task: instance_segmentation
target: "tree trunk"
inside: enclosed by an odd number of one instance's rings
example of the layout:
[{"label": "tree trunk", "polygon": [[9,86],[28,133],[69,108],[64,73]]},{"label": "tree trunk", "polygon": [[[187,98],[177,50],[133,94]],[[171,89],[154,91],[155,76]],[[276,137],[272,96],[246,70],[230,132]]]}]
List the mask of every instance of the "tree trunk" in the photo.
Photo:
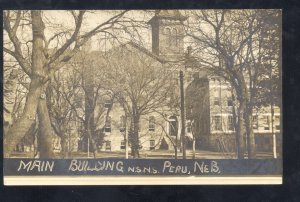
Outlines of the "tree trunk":
[{"label": "tree trunk", "polygon": [[193,134],[193,158],[194,160],[196,155],[195,152],[195,136]]},{"label": "tree trunk", "polygon": [[53,158],[54,156],[53,141],[53,137],[54,137],[52,129],[49,115],[48,110],[45,99],[40,99],[38,107],[38,113],[39,125],[38,129],[39,131],[38,136],[39,134],[40,152],[40,158]]},{"label": "tree trunk", "polygon": [[39,81],[35,78],[33,78],[30,85],[29,92],[28,91],[26,102],[23,113],[19,119],[10,127],[5,135],[4,140],[4,151],[5,157],[9,157],[9,156],[11,152],[21,140],[34,122],[35,122],[37,108],[41,94],[41,86]]},{"label": "tree trunk", "polygon": [[253,131],[252,114],[252,109],[248,109],[246,114],[245,115],[245,123],[247,134],[247,143],[248,158],[251,159],[252,159],[256,158],[256,150],[255,139],[255,135]]},{"label": "tree trunk", "polygon": [[133,123],[134,121],[133,128],[133,132],[132,136],[133,134],[132,143],[132,155],[134,158],[138,158],[140,157],[139,152],[139,119],[140,119],[139,115],[135,114],[133,117]]},{"label": "tree trunk", "polygon": [[[237,135],[239,136],[239,140],[238,144],[239,144],[240,153],[238,154],[238,158],[241,159],[245,158],[244,157],[245,149],[245,143],[244,136],[246,133],[247,124],[249,124],[249,123],[245,121],[245,113],[247,113],[247,106],[249,99],[247,85],[244,78],[242,73],[240,72],[236,72],[236,77],[239,84],[239,86],[235,86],[235,88],[237,95],[237,100],[239,101],[238,114],[238,128]],[[249,146],[249,142],[247,140],[247,142]]]},{"label": "tree trunk", "polygon": [[183,75],[183,71],[180,71],[180,102],[181,120],[182,124],[181,129],[181,137],[182,147],[183,159],[186,159],[186,147],[185,130],[185,107],[184,100],[185,102],[184,93],[184,86]]},{"label": "tree trunk", "polygon": [[[178,133],[179,135],[178,127],[175,128],[176,132],[175,143],[175,149],[174,147],[175,151],[175,159],[178,159]],[[176,123],[178,123],[177,118],[176,119]]]},{"label": "tree trunk", "polygon": [[238,108],[238,125],[237,129],[238,143],[239,151],[238,155],[238,159],[244,159],[245,142],[244,141],[245,127],[244,112],[245,114],[246,102],[243,100],[240,101],[240,106]]},{"label": "tree trunk", "polygon": [[60,140],[61,146],[61,156],[64,160],[64,158],[68,158],[69,156],[69,152],[68,148],[69,150],[68,144],[67,137],[63,134],[60,135],[61,141]]},{"label": "tree trunk", "polygon": [[[236,146],[237,157],[239,156],[240,152],[239,138],[238,129],[237,119],[236,110],[235,106],[232,106],[233,121],[235,134],[236,138],[236,142],[235,140]],[[233,90],[232,93],[232,99],[234,103],[235,97],[233,93]]]},{"label": "tree trunk", "polygon": [[91,150],[93,154],[93,157],[96,158],[97,156],[97,150],[95,141],[92,135],[92,133],[90,129],[87,129],[87,134],[89,139],[88,144],[88,153],[90,149]]},{"label": "tree trunk", "polygon": [[41,96],[43,84],[44,76],[46,75],[44,71],[45,58],[44,54],[43,49],[44,40],[43,39],[45,26],[42,20],[42,16],[41,11],[35,10],[31,11],[32,25],[32,39],[33,43],[32,50],[32,70],[31,81],[28,94],[27,93],[26,102],[22,116],[12,126],[5,135],[4,142],[4,151],[5,157],[9,157],[11,152],[24,136],[31,126],[35,120],[38,104]]},{"label": "tree trunk", "polygon": [[244,104],[245,102],[245,106],[243,110],[244,112],[243,116],[245,123],[246,132],[247,144],[247,148],[248,158],[251,159],[255,158],[256,154],[255,143],[255,136],[253,131],[252,116],[252,106],[250,102],[250,100],[248,88],[244,78],[242,75],[243,74],[238,74],[239,82],[240,80],[241,90],[240,101]]},{"label": "tree trunk", "polygon": [[192,158],[195,159],[196,157],[195,148],[196,144],[195,146],[196,142],[196,137],[195,139],[196,132],[195,121],[193,117],[193,120],[191,124],[192,130],[191,129],[193,141],[192,145],[193,153],[193,154]]},{"label": "tree trunk", "polygon": [[91,146],[91,150],[93,153],[94,158],[98,157],[97,156],[97,149],[96,144],[94,139],[95,129],[94,115],[94,111],[90,108],[89,107],[88,112],[85,112],[87,116],[88,115],[85,125],[88,139],[89,140],[87,144],[89,149]]}]

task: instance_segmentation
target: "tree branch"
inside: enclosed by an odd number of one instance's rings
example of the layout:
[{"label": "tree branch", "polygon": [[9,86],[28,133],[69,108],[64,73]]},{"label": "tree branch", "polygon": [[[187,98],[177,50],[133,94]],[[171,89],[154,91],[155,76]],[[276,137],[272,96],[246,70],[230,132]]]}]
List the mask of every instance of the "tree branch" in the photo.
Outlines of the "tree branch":
[{"label": "tree branch", "polygon": [[10,24],[11,24],[9,12],[5,15],[4,13],[3,19],[4,25],[4,29],[7,33],[10,40],[13,44],[15,50],[13,51],[12,51],[7,48],[3,47],[3,50],[14,57],[17,61],[25,73],[29,76],[31,76],[31,64],[25,59],[21,50],[21,44],[16,34],[17,29],[20,23],[21,17],[21,12],[20,10],[17,14],[17,19],[12,29]]}]

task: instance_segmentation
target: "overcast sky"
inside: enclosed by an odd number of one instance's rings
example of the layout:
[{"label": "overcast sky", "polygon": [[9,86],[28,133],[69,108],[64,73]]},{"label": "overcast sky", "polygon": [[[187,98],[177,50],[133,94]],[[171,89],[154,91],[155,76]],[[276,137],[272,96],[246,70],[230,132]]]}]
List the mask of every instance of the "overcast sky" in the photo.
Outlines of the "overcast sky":
[{"label": "overcast sky", "polygon": [[[46,37],[48,38],[52,36],[55,29],[59,29],[60,26],[65,27],[70,29],[74,29],[74,21],[72,15],[68,12],[61,10],[52,10],[50,11],[48,10],[43,12],[43,14],[47,22],[48,20],[50,23],[58,26],[54,27],[47,27],[46,32]],[[87,31],[106,21],[110,18],[119,13],[119,10],[93,10],[91,11],[87,11],[84,18],[82,30]],[[129,12],[123,17],[133,18],[131,19],[148,22],[154,14],[154,12],[147,12],[134,10]],[[100,45],[103,49],[104,43],[104,35],[100,36],[99,35],[92,38],[92,50],[98,50]],[[141,34],[145,43],[149,48],[151,41],[151,30],[149,25],[148,29],[141,30]],[[109,47],[109,43],[106,43],[108,49]],[[148,25],[145,23],[146,27]]]}]

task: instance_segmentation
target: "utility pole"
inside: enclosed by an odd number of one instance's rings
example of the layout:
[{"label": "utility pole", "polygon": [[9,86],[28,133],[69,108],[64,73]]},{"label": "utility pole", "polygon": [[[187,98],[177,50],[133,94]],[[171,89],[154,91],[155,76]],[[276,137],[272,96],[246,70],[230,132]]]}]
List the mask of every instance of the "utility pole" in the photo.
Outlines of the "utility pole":
[{"label": "utility pole", "polygon": [[184,95],[184,85],[183,76],[183,72],[184,71],[180,70],[180,76],[179,74],[180,80],[180,87],[181,103],[181,107],[180,105],[181,113],[181,118],[182,124],[181,133],[182,149],[183,155],[183,159],[186,159],[186,153],[185,136],[185,112]]},{"label": "utility pole", "polygon": [[[274,111],[273,96],[271,96],[270,95],[271,107],[270,105],[271,109],[271,126],[273,145],[272,143],[273,149],[273,156],[276,160],[277,156],[277,150],[276,146],[277,148],[276,138],[276,134],[274,130]],[[272,95],[273,91],[273,84],[271,83],[271,95]],[[272,82],[272,69],[271,71],[271,82]]]},{"label": "utility pole", "polygon": [[273,102],[271,102],[271,123],[272,131],[272,135],[273,145],[272,143],[273,147],[273,156],[276,160],[277,156],[277,150],[276,145],[277,147],[276,140],[276,134],[274,130],[274,109]]},{"label": "utility pole", "polygon": [[270,92],[271,112],[271,128],[272,136],[273,156],[275,160],[277,157],[277,147],[276,138],[276,134],[274,130],[274,100],[273,102],[274,97],[272,95],[274,91],[273,88],[273,79],[272,68],[270,71],[270,77],[271,85]]}]

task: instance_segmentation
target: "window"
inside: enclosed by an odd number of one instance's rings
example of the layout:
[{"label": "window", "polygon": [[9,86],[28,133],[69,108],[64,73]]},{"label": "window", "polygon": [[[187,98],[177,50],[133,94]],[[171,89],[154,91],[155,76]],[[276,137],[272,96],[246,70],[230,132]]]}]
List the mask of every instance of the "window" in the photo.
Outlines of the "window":
[{"label": "window", "polygon": [[106,108],[111,108],[111,104],[112,106],[111,100],[106,100],[104,106]]},{"label": "window", "polygon": [[172,41],[170,40],[172,40],[171,37],[172,39],[171,34],[171,29],[167,27],[168,28],[165,28],[166,42],[167,45],[170,46],[171,46]]},{"label": "window", "polygon": [[177,29],[173,28],[172,33],[172,45],[177,46],[178,46],[178,34]]},{"label": "window", "polygon": [[178,126],[178,122],[176,116],[171,116],[169,120],[169,132],[170,136],[176,136],[177,134]]},{"label": "window", "polygon": [[233,102],[231,98],[228,98],[227,102],[227,106],[233,107],[231,106],[233,106]]},{"label": "window", "polygon": [[228,130],[229,130],[233,131],[234,129],[233,116],[229,115],[228,118]]},{"label": "window", "polygon": [[220,105],[220,101],[219,97],[214,97],[214,104],[215,106],[219,106]]},{"label": "window", "polygon": [[253,117],[253,129],[258,129],[258,117],[259,116],[255,115]]},{"label": "window", "polygon": [[223,130],[222,129],[222,127],[221,116],[214,116],[213,118],[214,130],[219,131]]},{"label": "window", "polygon": [[121,142],[120,149],[125,149],[126,148],[125,141],[126,140],[122,140]]},{"label": "window", "polygon": [[280,130],[280,116],[278,115],[275,116],[275,122],[274,120],[275,124],[274,122],[275,126],[275,130]]},{"label": "window", "polygon": [[264,116],[263,122],[264,120],[263,124],[264,130],[270,130],[270,123],[269,116]]},{"label": "window", "polygon": [[106,141],[105,144],[105,150],[107,150],[111,151],[111,141]]},{"label": "window", "polygon": [[121,116],[120,117],[120,132],[124,132],[126,129],[126,119],[124,115],[123,115]]},{"label": "window", "polygon": [[155,131],[155,117],[154,116],[150,116],[149,119],[149,131]]},{"label": "window", "polygon": [[106,120],[105,127],[105,132],[111,132],[111,116],[108,116]]},{"label": "window", "polygon": [[187,133],[191,133],[192,132],[191,125],[191,121],[187,121],[187,128],[186,126],[187,130]]},{"label": "window", "polygon": [[[215,87],[213,90],[213,102],[215,106],[220,106],[221,104],[221,89],[219,87]],[[217,78],[216,81],[218,81]]]},{"label": "window", "polygon": [[154,150],[155,148],[155,140],[150,140],[150,150]]}]

